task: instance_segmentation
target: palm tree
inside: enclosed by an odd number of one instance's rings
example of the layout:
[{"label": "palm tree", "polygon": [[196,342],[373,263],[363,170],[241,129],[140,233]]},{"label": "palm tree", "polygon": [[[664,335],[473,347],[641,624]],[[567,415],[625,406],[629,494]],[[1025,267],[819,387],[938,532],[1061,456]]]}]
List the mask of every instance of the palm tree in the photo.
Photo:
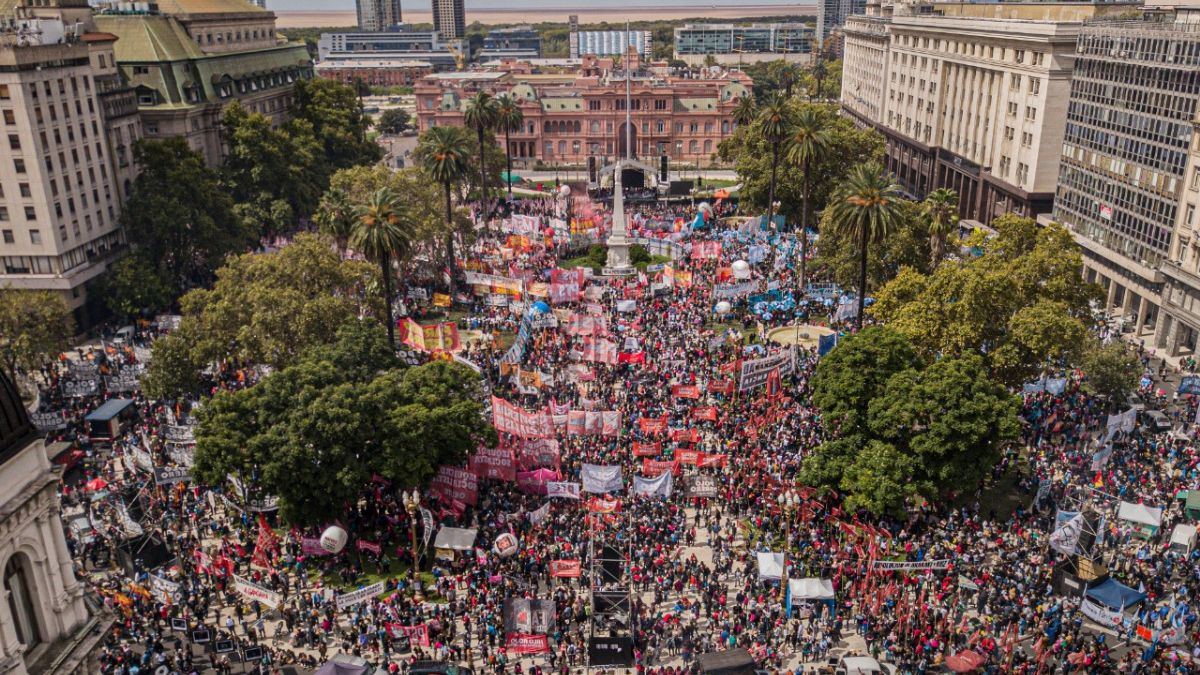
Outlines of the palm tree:
[{"label": "palm tree", "polygon": [[931,250],[931,271],[936,270],[945,255],[945,245],[947,236],[957,228],[958,218],[958,195],[954,190],[947,188],[938,188],[928,195],[921,206],[922,212],[929,221],[929,230]]},{"label": "palm tree", "polygon": [[490,214],[487,202],[488,198],[487,183],[487,171],[485,153],[485,133],[495,128],[497,121],[497,102],[488,92],[480,91],[468,101],[464,116],[464,121],[466,125],[475,129],[477,135],[479,150],[481,189],[481,196],[485,222]]},{"label": "palm tree", "polygon": [[442,184],[444,192],[446,223],[447,227],[445,244],[448,268],[451,280],[450,286],[453,293],[456,265],[454,254],[454,230],[452,204],[452,185],[465,178],[468,170],[469,138],[462,127],[432,127],[420,137],[416,150],[416,157],[425,172],[434,180]]},{"label": "palm tree", "polygon": [[868,247],[870,243],[882,241],[894,230],[901,215],[902,204],[901,189],[891,174],[885,172],[882,166],[874,161],[854,166],[830,203],[832,225],[837,235],[858,237],[860,247],[860,273],[859,277],[857,327],[861,330],[862,326],[867,282]]},{"label": "palm tree", "polygon": [[412,230],[402,223],[397,197],[390,189],[384,188],[371,194],[366,203],[360,206],[351,235],[351,244],[356,250],[380,264],[383,280],[385,315],[390,349],[395,350],[395,329],[392,308],[392,277],[391,262],[393,258],[405,254],[412,243]]},{"label": "palm tree", "polygon": [[776,92],[768,101],[759,114],[763,135],[771,146],[772,158],[768,198],[766,223],[770,227],[774,202],[780,147],[788,135],[790,127],[791,109],[787,98]]},{"label": "palm tree", "polygon": [[807,231],[810,213],[811,191],[811,175],[815,166],[825,161],[830,151],[832,139],[823,119],[815,110],[808,108],[799,113],[792,127],[788,147],[788,161],[800,165],[803,174],[802,183],[802,207],[800,229],[800,257],[798,269],[798,287],[803,294],[805,281],[807,244]]},{"label": "palm tree", "polygon": [[524,116],[517,99],[509,94],[504,94],[497,98],[497,128],[504,131],[505,137],[505,146],[507,173],[508,175],[506,180],[509,200],[512,201],[512,169],[510,132],[522,130],[524,123]]},{"label": "palm tree", "polygon": [[321,232],[333,237],[339,248],[344,251],[350,238],[356,219],[355,209],[346,193],[340,190],[332,189],[322,197],[313,219],[317,224]]},{"label": "palm tree", "polygon": [[794,86],[798,82],[800,73],[797,65],[784,60],[779,60],[771,63],[768,67],[768,72],[772,74],[778,85],[784,89],[787,98],[791,98]]},{"label": "palm tree", "polygon": [[751,124],[757,116],[757,107],[754,99],[751,95],[747,94],[739,98],[732,113],[733,119],[736,125],[740,127]]}]

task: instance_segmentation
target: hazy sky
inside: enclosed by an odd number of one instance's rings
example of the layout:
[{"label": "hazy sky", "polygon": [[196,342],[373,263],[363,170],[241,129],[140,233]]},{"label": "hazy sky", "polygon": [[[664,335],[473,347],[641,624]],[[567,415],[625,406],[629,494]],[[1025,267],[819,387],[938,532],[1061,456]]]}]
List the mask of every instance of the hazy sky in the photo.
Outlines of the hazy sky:
[{"label": "hazy sky", "polygon": [[[551,8],[558,9],[574,7],[585,8],[595,8],[596,4],[595,0],[466,0],[466,8],[469,14],[471,9],[491,9],[528,8],[532,10]],[[628,6],[680,6],[701,8],[718,6],[727,7],[748,4],[744,1],[728,0],[607,0],[606,5],[615,7]],[[268,0],[268,6],[274,10],[351,10],[354,6],[354,0]],[[802,0],[802,4],[794,0],[750,0],[750,4],[761,6],[767,5],[794,6],[798,4],[811,5],[811,0]],[[423,12],[430,12],[430,0],[402,0],[402,8]]]}]

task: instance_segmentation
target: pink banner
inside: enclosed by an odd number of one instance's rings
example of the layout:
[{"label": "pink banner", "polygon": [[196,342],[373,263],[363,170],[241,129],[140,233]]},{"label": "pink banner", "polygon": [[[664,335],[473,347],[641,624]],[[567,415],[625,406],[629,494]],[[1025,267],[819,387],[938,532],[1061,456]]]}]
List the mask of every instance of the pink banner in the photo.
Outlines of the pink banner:
[{"label": "pink banner", "polygon": [[456,501],[466,504],[473,505],[477,503],[478,493],[478,479],[475,474],[463,468],[442,466],[430,485],[430,491],[443,500],[452,502]]},{"label": "pink banner", "polygon": [[333,554],[321,547],[319,537],[303,537],[301,540],[301,549],[303,554],[307,556],[326,556]]},{"label": "pink banner", "polygon": [[516,481],[516,460],[511,450],[498,448],[479,448],[476,454],[470,459],[469,468],[477,477],[495,480]]},{"label": "pink banner", "polygon": [[535,439],[522,442],[517,449],[517,458],[518,468],[523,471],[527,471],[537,468],[551,468],[557,470],[560,464],[560,451],[558,441],[553,439]]},{"label": "pink banner", "polygon": [[493,424],[497,430],[526,438],[547,438],[554,434],[553,425],[550,415],[544,411],[527,411],[493,395],[492,399],[493,413]]},{"label": "pink banner", "polygon": [[604,411],[600,413],[601,417],[601,428],[600,433],[605,436],[617,436],[620,434],[621,422],[621,413],[618,411]]},{"label": "pink banner", "polygon": [[549,651],[548,637],[544,635],[520,633],[508,633],[505,647],[508,652],[518,654],[534,654],[543,653]]},{"label": "pink banner", "polygon": [[368,551],[376,555],[380,554],[382,549],[380,543],[359,539],[356,544],[358,551]]},{"label": "pink banner", "polygon": [[547,482],[558,480],[558,472],[548,469],[538,469],[534,471],[524,472],[518,472],[516,478],[518,487],[522,492],[544,496],[547,494]]}]

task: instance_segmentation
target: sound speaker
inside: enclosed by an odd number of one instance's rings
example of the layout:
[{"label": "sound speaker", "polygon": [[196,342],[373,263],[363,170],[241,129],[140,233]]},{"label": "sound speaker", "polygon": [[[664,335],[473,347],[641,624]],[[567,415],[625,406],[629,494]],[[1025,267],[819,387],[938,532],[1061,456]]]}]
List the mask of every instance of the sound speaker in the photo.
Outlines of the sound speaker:
[{"label": "sound speaker", "polygon": [[594,183],[598,182],[597,169],[597,162],[595,156],[589,156],[587,161],[588,179],[589,183]]},{"label": "sound speaker", "polygon": [[668,182],[668,156],[664,154],[660,156],[660,171],[659,180],[664,183]]}]

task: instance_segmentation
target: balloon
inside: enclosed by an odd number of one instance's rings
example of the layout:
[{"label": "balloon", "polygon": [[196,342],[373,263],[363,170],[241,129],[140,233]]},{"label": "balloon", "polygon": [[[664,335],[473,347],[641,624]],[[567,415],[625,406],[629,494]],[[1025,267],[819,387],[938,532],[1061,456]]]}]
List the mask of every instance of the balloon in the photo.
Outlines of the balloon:
[{"label": "balloon", "polygon": [[561,197],[565,197],[570,196],[571,192],[571,186],[563,184],[559,187],[558,192]]},{"label": "balloon", "polygon": [[348,536],[347,532],[341,527],[335,525],[327,528],[322,534],[319,541],[321,548],[331,553],[339,553],[345,546],[347,542]]},{"label": "balloon", "polygon": [[715,312],[720,315],[724,315],[730,313],[732,309],[731,303],[723,300],[717,303],[715,307]]},{"label": "balloon", "polygon": [[516,553],[519,548],[517,539],[513,534],[506,532],[497,536],[493,545],[493,552],[502,557],[510,557]]},{"label": "balloon", "polygon": [[744,260],[738,260],[733,262],[731,266],[732,272],[734,277],[740,279],[748,279],[751,274],[749,263]]}]

